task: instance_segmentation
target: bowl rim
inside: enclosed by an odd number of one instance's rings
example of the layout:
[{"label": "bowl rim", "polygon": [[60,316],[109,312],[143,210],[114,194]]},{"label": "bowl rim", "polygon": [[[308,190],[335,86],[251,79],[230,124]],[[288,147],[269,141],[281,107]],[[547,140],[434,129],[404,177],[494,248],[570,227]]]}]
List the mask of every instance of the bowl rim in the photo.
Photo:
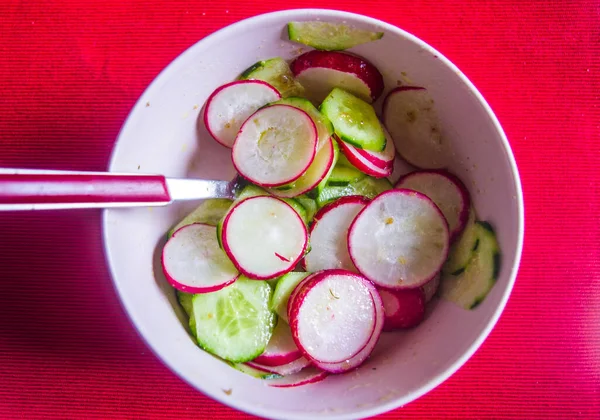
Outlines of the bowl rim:
[{"label": "bowl rim", "polygon": [[[146,94],[162,84],[164,79],[170,76],[170,71],[192,54],[197,45],[207,40],[217,40],[235,30],[243,32],[244,27],[258,25],[271,19],[292,19],[311,17],[358,20],[363,23],[378,26],[384,31],[393,33],[406,39],[435,56],[446,66],[455,73],[474,96],[489,117],[501,140],[511,171],[517,198],[517,247],[513,264],[510,270],[508,283],[495,310],[480,334],[462,355],[443,372],[412,392],[368,408],[362,408],[342,414],[331,414],[326,417],[332,420],[342,420],[371,417],[399,408],[421,397],[440,385],[453,375],[469,360],[487,338],[497,323],[507,303],[515,283],[522,255],[524,236],[524,203],[522,186],[518,169],[511,146],[499,121],[490,106],[476,87],[456,65],[429,44],[412,34],[394,25],[378,19],[360,14],[334,9],[298,8],[264,13],[246,18],[223,27],[199,40],[182,52],[163,69],[146,88],[131,109],[116,138],[109,160],[108,171],[113,171],[120,138],[131,122],[133,111],[141,106]],[[206,389],[192,377],[170,365],[148,342],[142,333],[142,330],[132,317],[132,309],[124,298],[114,271],[109,252],[107,232],[107,208],[102,215],[102,236],[105,258],[114,287],[127,316],[141,339],[160,361],[185,382],[206,396],[224,405],[240,411],[265,418],[285,418],[291,420],[304,420],[312,418],[312,413],[301,413],[262,407],[231,398]]]}]

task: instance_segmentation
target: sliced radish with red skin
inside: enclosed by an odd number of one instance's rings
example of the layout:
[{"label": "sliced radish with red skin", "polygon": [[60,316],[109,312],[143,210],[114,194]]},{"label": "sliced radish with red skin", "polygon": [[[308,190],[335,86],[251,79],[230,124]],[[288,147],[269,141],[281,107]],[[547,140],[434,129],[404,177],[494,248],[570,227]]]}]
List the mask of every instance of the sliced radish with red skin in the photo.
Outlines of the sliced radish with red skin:
[{"label": "sliced radish with red skin", "polygon": [[255,80],[243,80],[226,84],[215,90],[208,99],[204,111],[203,117],[206,128],[213,138],[225,147],[231,148],[241,126],[249,116],[265,105],[281,98],[279,92],[272,86],[266,82]]},{"label": "sliced radish with red skin", "polygon": [[321,181],[325,178],[334,162],[334,158],[335,154],[334,149],[333,140],[331,137],[323,147],[319,150],[310,166],[302,176],[295,181],[289,189],[269,189],[269,192],[274,195],[285,198],[292,198],[303,194],[317,187]]},{"label": "sliced radish with red skin", "polygon": [[424,318],[426,300],[424,292],[421,287],[412,289],[390,290],[379,289],[379,293],[383,302],[385,315],[384,331],[392,331],[398,329],[402,329],[411,328],[421,323]]},{"label": "sliced radish with red skin", "polygon": [[246,365],[258,370],[269,373],[285,376],[291,375],[296,373],[307,367],[311,364],[309,360],[304,357],[300,356],[299,358],[293,361],[283,365],[277,366],[269,366],[257,363],[254,361],[246,362]]},{"label": "sliced radish with red skin", "polygon": [[438,290],[440,283],[440,273],[433,278],[433,279],[426,283],[422,286],[421,287],[425,296],[425,300],[427,304],[434,297]]},{"label": "sliced radish with red skin", "polygon": [[279,104],[261,108],[249,117],[242,126],[233,144],[232,157],[234,166],[240,175],[254,183],[266,187],[273,187],[288,184],[298,179],[309,168],[315,157],[317,144],[317,130],[313,120],[304,110],[287,105]]},{"label": "sliced radish with red skin", "polygon": [[294,388],[300,386],[319,382],[323,380],[328,376],[328,372],[325,372],[315,367],[310,366],[294,374],[280,378],[270,379],[267,382],[269,386],[280,388]]},{"label": "sliced radish with red skin", "polygon": [[290,67],[296,78],[306,89],[306,93],[311,101],[316,104],[320,104],[333,88],[339,87],[353,94],[370,103],[375,101],[382,93],[384,86],[383,77],[377,68],[364,58],[349,53],[320,51],[315,50],[302,54],[291,63]]},{"label": "sliced radish with red skin", "polygon": [[370,289],[373,285],[361,276],[345,270],[324,270],[311,277],[299,290],[293,300],[289,317],[290,325],[295,342],[306,358],[314,363],[340,363],[355,356],[367,345],[376,327],[376,308]]},{"label": "sliced radish with red skin", "polygon": [[383,123],[393,139],[398,153],[408,162],[416,167],[424,169],[440,169],[447,166],[450,154],[448,145],[442,134],[438,117],[434,107],[434,101],[425,88],[407,86],[395,88],[387,96],[383,105]]},{"label": "sliced radish with red skin", "polygon": [[380,287],[396,289],[419,287],[437,275],[447,257],[449,246],[449,234],[447,222],[440,210],[427,196],[415,191],[403,189],[385,191],[371,201],[357,216],[349,229],[348,242],[350,256],[357,269],[366,277]]},{"label": "sliced radish with red skin", "polygon": [[348,228],[356,216],[369,201],[365,196],[345,196],[325,206],[317,212],[310,230],[311,250],[303,259],[303,265],[307,271],[315,272],[327,269],[344,269],[349,271],[358,272],[351,260],[348,251],[347,238]]},{"label": "sliced radish with red skin", "polygon": [[350,145],[353,150],[357,154],[361,156],[370,162],[374,165],[381,169],[393,168],[395,157],[396,159],[396,150],[394,142],[389,133],[385,128],[384,131],[386,138],[386,146],[383,152],[375,152],[363,149],[360,149]]},{"label": "sliced radish with red skin", "polygon": [[264,352],[252,361],[255,363],[261,365],[273,367],[285,365],[299,359],[302,355],[300,351],[297,347],[293,339],[289,325],[287,323],[280,319],[273,332],[270,340]]},{"label": "sliced radish with red skin", "polygon": [[376,319],[375,328],[372,335],[367,344],[359,353],[350,359],[339,363],[331,363],[327,364],[321,363],[317,365],[322,369],[332,373],[343,373],[357,368],[366,361],[373,351],[379,340],[385,321],[385,314],[383,302],[378,292],[375,287],[371,285],[371,293],[376,309]]},{"label": "sliced radish with red skin", "polygon": [[224,250],[238,270],[248,277],[254,279],[264,280],[278,277],[292,270],[303,256],[307,246],[308,238],[306,226],[296,211],[282,200],[271,196],[254,196],[239,201],[228,213],[223,221],[222,234],[222,242]]},{"label": "sliced radish with red skin", "polygon": [[221,289],[234,282],[239,277],[239,272],[219,246],[216,233],[216,227],[207,224],[195,223],[183,227],[177,230],[164,246],[161,259],[164,274],[170,284],[177,289],[184,292],[196,294],[213,292]]},{"label": "sliced radish with red skin", "polygon": [[438,171],[419,171],[413,172],[404,176],[396,183],[395,188],[401,188],[413,190],[423,193],[431,199],[440,209],[444,215],[448,223],[452,240],[461,233],[465,226],[469,217],[470,201],[470,196],[468,191],[460,179],[454,175],[445,171],[436,170]]},{"label": "sliced radish with red skin", "polygon": [[287,310],[288,324],[290,323],[289,318],[289,317],[294,306],[293,302],[294,302],[295,298],[298,293],[309,280],[318,273],[312,273],[301,281],[296,286],[290,295],[289,299],[288,300]]},{"label": "sliced radish with red skin", "polygon": [[381,168],[371,162],[359,153],[357,148],[341,140],[336,135],[336,140],[337,140],[341,150],[352,165],[366,174],[376,178],[382,178],[390,176],[393,171],[393,162],[392,160],[391,165],[385,168]]}]

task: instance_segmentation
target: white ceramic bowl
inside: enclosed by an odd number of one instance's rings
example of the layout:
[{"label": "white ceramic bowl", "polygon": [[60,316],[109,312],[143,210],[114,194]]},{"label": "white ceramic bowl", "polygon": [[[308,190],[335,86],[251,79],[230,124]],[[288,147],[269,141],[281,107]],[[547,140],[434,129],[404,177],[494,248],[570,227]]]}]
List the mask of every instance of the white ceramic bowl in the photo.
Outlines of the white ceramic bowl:
[{"label": "white ceramic bowl", "polygon": [[523,200],[518,173],[509,144],[495,116],[479,92],[453,64],[424,42],[392,25],[367,17],[343,12],[311,9],[276,12],[251,18],[225,28],[195,44],[166,68],[144,93],[132,111],[119,136],[110,165],[110,171],[156,173],[174,177],[199,177],[230,180],[234,174],[229,152],[196,127],[199,112],[209,94],[218,86],[235,78],[239,73],[257,60],[277,56],[291,58],[299,54],[300,46],[286,40],[284,28],[287,21],[317,19],[347,22],[356,26],[386,32],[382,40],[352,49],[373,62],[383,72],[387,92],[402,79],[427,87],[434,98],[445,135],[453,143],[454,159],[450,169],[459,175],[470,189],[479,216],[495,225],[503,255],[498,282],[483,303],[473,311],[466,311],[442,301],[437,302],[424,323],[412,331],[384,334],[372,358],[356,371],[304,387],[285,389],[269,388],[258,380],[237,371],[197,347],[189,336],[173,290],[163,278],[158,258],[167,230],[197,203],[176,204],[168,207],[105,211],[104,238],[107,257],[117,290],[134,325],[158,357],[178,375],[201,392],[225,404],[262,417],[289,419],[339,419],[367,417],[399,407],[423,395],[449,377],[476,351],[498,320],[513,287],[521,253],[523,237]]}]

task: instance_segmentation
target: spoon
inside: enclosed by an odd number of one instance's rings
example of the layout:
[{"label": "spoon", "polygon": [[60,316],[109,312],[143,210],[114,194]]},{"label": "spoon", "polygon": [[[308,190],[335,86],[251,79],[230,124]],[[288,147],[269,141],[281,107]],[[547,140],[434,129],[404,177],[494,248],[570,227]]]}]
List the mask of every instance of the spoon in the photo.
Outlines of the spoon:
[{"label": "spoon", "polygon": [[212,198],[233,198],[239,182],[238,177],[232,181],[167,178],[163,175],[65,171],[18,169],[0,169],[0,211],[15,210],[37,210],[91,208],[138,207],[147,206],[165,206],[177,200],[194,200]]}]

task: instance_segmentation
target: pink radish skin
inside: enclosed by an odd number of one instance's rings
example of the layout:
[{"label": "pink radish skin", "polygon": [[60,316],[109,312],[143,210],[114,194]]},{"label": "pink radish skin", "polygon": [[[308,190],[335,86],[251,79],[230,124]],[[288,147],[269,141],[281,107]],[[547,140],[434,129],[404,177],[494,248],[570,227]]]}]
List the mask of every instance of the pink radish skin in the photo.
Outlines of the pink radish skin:
[{"label": "pink radish skin", "polygon": [[[247,119],[240,128],[232,148],[232,160],[234,167],[239,174],[253,183],[263,187],[278,187],[294,182],[303,175],[313,162],[316,154],[318,135],[317,129],[313,120],[305,111],[292,106],[281,104],[275,104],[258,110]],[[287,140],[286,147],[292,144],[293,150],[280,151],[277,142],[283,138]],[[295,133],[288,133],[287,138],[281,133],[287,128],[295,128]],[[265,158],[264,154],[275,154]],[[275,134],[267,135],[270,131]],[[268,143],[275,140],[275,144]],[[286,157],[276,154],[280,153]]]},{"label": "pink radish skin", "polygon": [[383,152],[375,152],[367,150],[354,147],[350,145],[352,150],[357,154],[361,156],[370,162],[374,165],[381,169],[387,169],[393,167],[396,154],[396,149],[393,140],[390,135],[384,127],[384,131],[386,138],[386,147]]},{"label": "pink radish skin", "polygon": [[315,188],[325,177],[333,164],[335,154],[334,151],[333,138],[330,138],[326,145],[323,146],[316,154],[312,164],[302,176],[297,180],[292,188],[288,190],[269,189],[270,193],[279,197],[290,198],[303,194]]},{"label": "pink radish skin", "polygon": [[431,300],[435,295],[436,294],[440,284],[440,277],[441,279],[440,273],[433,278],[433,279],[421,286],[421,288],[423,291],[425,298],[425,302],[427,303],[431,301]]},{"label": "pink radish skin", "polygon": [[392,290],[378,289],[383,303],[385,315],[384,331],[391,331],[399,329],[405,329],[414,327],[421,323],[424,317],[425,311],[425,295],[421,287],[412,289]]},{"label": "pink radish skin", "polygon": [[288,300],[287,315],[288,313],[288,321],[289,321],[292,308],[294,308],[294,303],[295,298],[298,293],[308,281],[318,273],[315,273],[311,274],[305,278],[295,287]]},{"label": "pink radish skin", "polygon": [[[296,211],[290,206],[279,198],[270,196],[253,196],[240,201],[227,213],[223,222],[222,237],[223,249],[234,265],[240,272],[249,278],[259,280],[266,280],[278,277],[292,270],[299,262],[305,253],[308,242],[308,234],[306,226]],[[245,264],[240,261],[244,250],[234,249],[232,241],[239,241],[241,238],[236,238],[235,229],[233,234],[230,232],[232,224],[245,223],[249,220],[241,215],[241,220],[237,220],[238,213],[242,207],[247,205],[255,200],[276,200],[278,206],[290,211],[289,215],[293,222],[286,225],[286,231],[280,234],[290,235],[290,229],[295,228],[298,233],[302,235],[302,245],[295,250],[294,255],[287,255],[286,251],[276,250],[268,250],[273,243],[269,243],[265,244],[264,241],[259,241],[254,249],[259,248],[263,251],[264,255],[251,258],[245,258]],[[268,258],[270,264],[274,266],[271,270],[261,273],[254,272],[249,266],[255,258],[259,258],[263,262]],[[288,261],[277,256],[285,255]],[[255,241],[260,239],[255,237]]]},{"label": "pink radish skin", "polygon": [[346,196],[326,205],[316,213],[310,230],[311,250],[303,259],[303,264],[306,271],[314,272],[326,269],[344,269],[349,271],[358,272],[351,260],[348,253],[347,238],[348,228],[358,213],[369,201],[365,196]]},{"label": "pink radish skin", "polygon": [[289,325],[280,319],[277,324],[274,330],[270,340],[263,354],[254,359],[253,362],[259,365],[269,366],[272,367],[285,365],[299,359],[302,355],[300,351],[297,347],[293,339]]},{"label": "pink radish skin", "polygon": [[[239,277],[239,273],[227,258],[219,247],[216,237],[216,227],[206,224],[196,223],[184,226],[174,232],[172,236],[166,244],[161,255],[161,264],[163,268],[163,272],[168,282],[176,289],[184,292],[194,294],[215,292],[233,283]],[[191,254],[199,254],[206,258],[195,261]],[[183,235],[188,235],[193,234],[185,243],[181,242]],[[175,259],[174,254],[180,256]],[[216,270],[218,266],[222,270]],[[209,278],[213,281],[205,281]],[[185,253],[186,248],[190,251]]]},{"label": "pink radish skin", "polygon": [[309,360],[303,357],[299,357],[299,358],[293,361],[283,365],[279,366],[268,366],[257,363],[254,361],[246,362],[246,365],[258,370],[265,372],[279,375],[284,376],[292,375],[298,372],[307,367],[311,364]]},{"label": "pink radish skin", "polygon": [[331,373],[344,373],[357,368],[366,361],[373,351],[379,340],[385,321],[385,314],[383,302],[377,289],[372,285],[371,290],[372,297],[375,303],[376,311],[376,321],[375,328],[371,337],[367,344],[359,353],[349,360],[334,364],[319,364],[319,367]]},{"label": "pink radish skin", "polygon": [[452,240],[456,238],[465,228],[469,215],[469,211],[471,204],[470,195],[467,189],[460,179],[454,175],[444,170],[432,170],[428,171],[418,171],[412,172],[400,178],[394,187],[414,190],[426,195],[439,207],[448,223]]},{"label": "pink radish skin", "polygon": [[390,165],[385,168],[381,168],[371,162],[365,157],[358,153],[358,149],[351,145],[343,141],[336,136],[336,140],[337,140],[341,150],[351,164],[361,171],[373,177],[379,178],[383,178],[391,175],[393,171],[393,160]]},{"label": "pink radish skin", "polygon": [[425,195],[415,191],[403,189],[385,191],[369,203],[357,216],[350,227],[348,235],[349,253],[354,264],[361,273],[378,286],[389,289],[416,288],[426,283],[438,274],[447,257],[449,249],[449,234],[447,222],[439,208]]},{"label": "pink radish skin", "polygon": [[289,320],[295,342],[306,358],[317,366],[342,363],[360,353],[369,342],[376,327],[376,305],[371,292],[372,284],[357,274],[344,270],[323,270],[313,276],[300,288],[293,300]]},{"label": "pink radish skin", "polygon": [[300,83],[305,87],[307,92],[312,94],[311,100],[319,104],[334,87],[339,87],[344,89],[368,102],[374,102],[381,94],[384,87],[383,77],[377,68],[367,60],[359,56],[343,52],[313,50],[299,56],[291,63],[290,68]]},{"label": "pink radish skin", "polygon": [[[277,100],[281,98],[279,92],[272,86],[266,82],[255,80],[243,80],[231,82],[216,89],[210,96],[207,101],[204,109],[203,118],[205,125],[209,133],[217,142],[226,147],[231,148],[241,125],[252,114],[261,107],[269,103]],[[232,101],[228,96],[231,91],[240,89],[245,88],[253,91],[248,97],[248,103],[244,103],[245,107],[240,106],[239,95],[235,95],[236,101]],[[231,109],[237,107],[235,116],[228,115],[230,121],[225,121],[223,113],[219,111],[219,108]],[[263,101],[258,101],[258,92],[262,93]]]},{"label": "pink radish skin", "polygon": [[310,366],[296,373],[282,378],[271,379],[267,382],[269,386],[279,388],[294,388],[300,386],[316,383],[322,381],[328,376],[328,372],[323,371],[313,366]]}]

